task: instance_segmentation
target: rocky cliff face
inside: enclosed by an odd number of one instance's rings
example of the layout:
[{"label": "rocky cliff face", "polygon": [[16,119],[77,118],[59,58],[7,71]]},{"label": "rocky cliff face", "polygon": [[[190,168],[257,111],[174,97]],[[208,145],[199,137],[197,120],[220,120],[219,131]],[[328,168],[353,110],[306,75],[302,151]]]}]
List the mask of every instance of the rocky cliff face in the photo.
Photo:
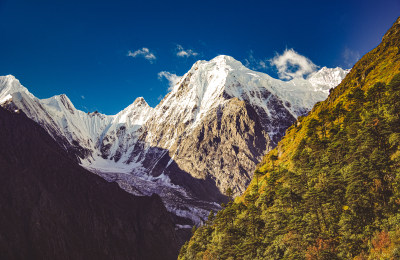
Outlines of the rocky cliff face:
[{"label": "rocky cliff face", "polygon": [[69,159],[67,154],[59,146],[41,127],[29,119],[22,113],[12,113],[0,108],[0,259],[176,259],[180,244],[171,215],[166,210],[159,196],[139,197],[129,194],[120,189],[117,184],[108,182],[84,169]]},{"label": "rocky cliff face", "polygon": [[29,117],[42,125],[62,147],[74,155],[84,167],[108,180],[117,182],[126,190],[134,194],[149,195],[154,192],[160,195],[169,210],[198,222],[207,215],[209,209],[218,209],[216,202],[225,201],[224,193],[228,187],[232,188],[235,196],[241,194],[247,185],[257,164],[266,151],[274,147],[298,116],[306,114],[316,102],[324,100],[327,96],[331,87],[339,82],[348,73],[340,68],[332,69],[324,68],[307,79],[295,79],[291,81],[280,81],[265,74],[249,70],[231,57],[221,55],[210,61],[198,61],[177,83],[173,88],[155,108],[149,107],[143,98],[136,99],[134,103],[116,115],[110,116],[94,113],[85,113],[76,109],[65,95],[56,96],[46,100],[39,100],[32,95],[11,76],[3,77],[3,82],[0,88],[0,99],[5,106],[23,110]]},{"label": "rocky cliff face", "polygon": [[[185,136],[185,139],[170,148],[170,152],[174,152],[174,161],[186,172],[190,172],[193,177],[200,179],[206,179],[211,177],[215,182],[218,188],[223,191],[230,187],[235,191],[239,192],[247,185],[247,181],[250,177],[254,169],[254,166],[258,163],[265,151],[271,147],[271,141],[269,136],[263,127],[255,110],[244,102],[234,97],[224,104],[211,110],[207,118],[194,127],[192,131]],[[173,170],[166,166],[164,167],[168,176],[173,175]],[[175,178],[179,183],[179,175]]]},{"label": "rocky cliff face", "polygon": [[[365,55],[357,62],[341,84],[334,88],[326,100],[315,105],[310,113],[291,126],[276,148],[267,154],[257,169],[258,173],[243,195],[220,212],[215,219],[196,231],[193,237],[181,250],[180,259],[201,259],[201,257],[215,259],[400,259],[399,221],[400,211],[400,112],[400,16],[382,39],[382,43]],[[385,246],[377,245],[383,241],[380,237],[385,237]]]}]

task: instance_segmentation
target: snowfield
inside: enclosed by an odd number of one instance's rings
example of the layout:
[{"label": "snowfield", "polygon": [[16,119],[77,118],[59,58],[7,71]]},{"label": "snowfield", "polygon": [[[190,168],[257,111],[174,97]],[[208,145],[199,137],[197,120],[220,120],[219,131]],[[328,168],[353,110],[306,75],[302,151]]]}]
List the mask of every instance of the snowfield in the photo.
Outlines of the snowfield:
[{"label": "snowfield", "polygon": [[[221,208],[217,203],[196,198],[189,188],[173,183],[167,172],[180,148],[180,144],[184,138],[209,116],[209,112],[222,107],[234,97],[252,106],[260,117],[267,117],[263,126],[273,142],[277,142],[282,129],[278,129],[273,122],[279,122],[283,114],[275,109],[278,101],[293,118],[306,114],[318,102],[327,98],[330,89],[339,84],[349,71],[338,68],[331,69],[324,67],[306,79],[301,78],[285,81],[275,79],[266,74],[250,70],[232,57],[221,55],[209,61],[199,61],[174,85],[172,89],[155,108],[150,107],[142,97],[138,98],[130,105],[116,115],[106,115],[99,113],[87,113],[76,109],[67,96],[63,94],[46,99],[38,99],[32,94],[12,75],[0,77],[0,104],[22,110],[27,116],[41,125],[61,146],[72,154],[83,167],[107,180],[116,182],[125,190],[136,195],[150,195],[155,192],[160,195],[168,210],[180,216],[189,218],[198,224],[206,218],[210,209],[217,210]],[[161,160],[168,157],[169,161],[165,164],[160,164]]]}]

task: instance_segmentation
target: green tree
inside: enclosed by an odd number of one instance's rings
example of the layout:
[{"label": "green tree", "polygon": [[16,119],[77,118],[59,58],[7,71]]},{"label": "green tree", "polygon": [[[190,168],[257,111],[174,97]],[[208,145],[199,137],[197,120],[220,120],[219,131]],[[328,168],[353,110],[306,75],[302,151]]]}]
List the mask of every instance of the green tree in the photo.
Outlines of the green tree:
[{"label": "green tree", "polygon": [[231,188],[232,187],[228,187],[226,190],[225,195],[226,193],[226,195],[229,199],[229,201],[232,201],[233,198],[232,197],[233,192]]}]

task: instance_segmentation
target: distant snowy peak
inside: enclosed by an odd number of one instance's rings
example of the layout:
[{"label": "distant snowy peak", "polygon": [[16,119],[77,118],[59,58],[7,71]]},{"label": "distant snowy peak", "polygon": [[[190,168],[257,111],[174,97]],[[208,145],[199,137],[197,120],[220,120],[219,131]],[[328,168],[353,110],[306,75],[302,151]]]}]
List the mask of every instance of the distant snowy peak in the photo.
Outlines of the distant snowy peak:
[{"label": "distant snowy peak", "polygon": [[[295,122],[297,117],[310,111],[314,104],[328,97],[329,89],[337,85],[348,72],[339,68],[333,69],[323,68],[306,79],[298,78],[288,81],[275,79],[264,73],[252,71],[230,56],[221,55],[209,61],[197,61],[155,108],[150,107],[141,96],[116,115],[106,115],[96,112],[86,113],[75,108],[69,98],[64,94],[45,99],[37,99],[11,75],[0,77],[0,100],[9,108],[22,110],[28,117],[42,125],[56,141],[85,167],[111,181],[116,181],[127,191],[140,194],[158,193],[162,196],[167,208],[181,216],[189,216],[193,219],[208,215],[207,211],[213,208],[207,201],[214,201],[228,187],[236,187],[236,192],[243,191],[257,164],[267,150],[276,145],[288,127]],[[205,177],[215,181],[215,184],[209,183]]]},{"label": "distant snowy peak", "polygon": [[51,109],[55,110],[59,112],[67,112],[67,110],[70,114],[74,114],[77,110],[76,109],[69,98],[64,94],[60,94],[62,95],[57,95],[47,99],[43,99],[41,100],[42,104],[46,105],[49,109]]},{"label": "distant snowy peak", "polygon": [[333,88],[340,84],[340,83],[344,78],[350,71],[350,69],[346,70],[343,69],[338,67],[336,68],[331,68],[323,67],[318,71],[313,74],[310,75],[307,80],[314,86],[317,88],[316,90],[328,91],[329,93],[329,89]]},{"label": "distant snowy peak", "polygon": [[207,66],[214,66],[226,68],[231,69],[246,69],[243,64],[239,61],[230,56],[226,55],[220,55],[214,58],[209,61],[202,60],[197,62],[199,65],[202,64],[207,64]]},{"label": "distant snowy peak", "polygon": [[23,92],[27,94],[29,96],[33,98],[33,96],[26,88],[22,86],[18,79],[17,79],[12,75],[9,75],[5,76],[0,76],[0,103],[2,103],[9,99],[10,99],[12,94],[18,92]]},{"label": "distant snowy peak", "polygon": [[197,122],[209,111],[225,101],[223,96],[226,85],[225,83],[228,77],[230,71],[242,68],[241,63],[228,56],[221,55],[209,61],[199,60],[192,67],[175,85],[170,93],[156,106],[154,114],[156,121],[169,121],[170,124],[175,125],[181,122],[187,125],[192,125]]},{"label": "distant snowy peak", "polygon": [[147,103],[143,97],[140,97],[136,98],[132,105],[136,107],[149,107],[148,103]]},{"label": "distant snowy peak", "polygon": [[162,101],[157,108],[163,107],[162,114],[170,112],[186,111],[185,115],[179,118],[185,122],[196,122],[209,111],[228,100],[235,97],[246,102],[251,105],[261,108],[269,115],[274,106],[270,104],[272,96],[280,100],[286,107],[291,114],[296,117],[305,113],[305,111],[310,110],[315,103],[324,100],[329,93],[329,89],[337,86],[349,71],[338,68],[331,69],[324,67],[320,70],[312,75],[307,79],[297,78],[290,81],[284,81],[273,78],[267,74],[250,70],[240,62],[229,56],[221,55],[209,61],[199,60],[192,67],[177,83],[172,90]]},{"label": "distant snowy peak", "polygon": [[[25,99],[29,99],[32,101],[36,102],[39,100],[32,94],[21,84],[19,80],[12,75],[8,75],[6,76],[0,76],[0,104],[12,99],[13,96],[19,100],[19,102],[29,102]],[[57,95],[47,99],[40,100],[40,104],[45,106],[52,110],[58,111],[59,112],[63,112],[67,111],[73,114],[75,113],[76,109],[69,98],[64,94],[60,94],[62,95]]]},{"label": "distant snowy peak", "polygon": [[117,114],[114,118],[113,123],[122,124],[126,123],[128,126],[139,125],[143,125],[151,115],[153,111],[153,110],[144,99],[143,97],[138,97],[133,103],[123,110]]}]

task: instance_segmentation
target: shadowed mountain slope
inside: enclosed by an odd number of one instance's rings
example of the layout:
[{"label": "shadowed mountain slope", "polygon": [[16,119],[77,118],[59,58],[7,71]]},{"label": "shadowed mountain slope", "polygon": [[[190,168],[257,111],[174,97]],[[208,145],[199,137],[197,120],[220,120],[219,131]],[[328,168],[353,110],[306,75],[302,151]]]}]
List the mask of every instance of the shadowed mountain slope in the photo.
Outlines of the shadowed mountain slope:
[{"label": "shadowed mountain slope", "polygon": [[305,79],[301,78],[285,81],[275,79],[264,73],[253,71],[247,68],[240,62],[226,55],[220,55],[209,61],[197,61],[186,74],[181,77],[155,108],[150,107],[143,98],[138,98],[125,109],[115,115],[104,115],[98,112],[86,113],[75,108],[73,104],[66,95],[59,95],[46,99],[38,99],[25,88],[16,78],[11,75],[0,77],[0,105],[22,110],[28,117],[41,125],[69,155],[90,171],[109,180],[119,183],[122,188],[135,195],[150,195],[154,193],[160,195],[167,209],[181,217],[190,218],[194,223],[198,224],[205,220],[210,210],[220,210],[219,203],[228,201],[224,194],[229,187],[235,196],[241,195],[249,183],[256,166],[267,152],[276,146],[288,127],[296,121],[297,117],[308,113],[316,102],[326,99],[330,89],[340,83],[348,71],[340,68],[322,68]]},{"label": "shadowed mountain slope", "polygon": [[44,129],[21,113],[13,113],[0,108],[0,259],[176,259],[179,243],[170,214],[166,210],[159,196],[139,197],[131,195],[120,189],[116,183],[110,183],[84,169],[68,158],[66,152],[46,133]]}]

